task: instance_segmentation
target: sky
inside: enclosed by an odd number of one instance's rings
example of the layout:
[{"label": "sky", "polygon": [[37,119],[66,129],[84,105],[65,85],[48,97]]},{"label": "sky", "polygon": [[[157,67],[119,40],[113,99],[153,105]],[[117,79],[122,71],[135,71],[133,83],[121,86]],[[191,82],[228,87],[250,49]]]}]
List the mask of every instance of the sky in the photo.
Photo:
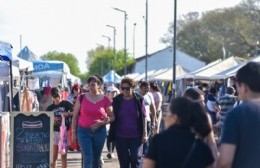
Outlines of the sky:
[{"label": "sky", "polygon": [[[127,50],[132,56],[134,52],[136,58],[145,54],[145,4],[146,0],[0,0],[0,41],[10,42],[13,47],[13,55],[17,55],[21,47],[28,46],[30,50],[40,57],[50,51],[55,51],[73,54],[78,60],[81,72],[87,72],[85,61],[87,57],[87,52],[95,48],[99,45],[108,46],[108,38],[101,36],[107,36],[111,38],[110,46],[113,47],[113,29],[106,26],[109,25],[116,27],[116,50],[124,49],[124,13],[112,9],[113,6],[127,12]],[[173,20],[174,4],[174,0],[148,0],[148,54],[162,49],[167,46],[160,42],[160,38],[166,33],[169,27],[169,23]],[[177,3],[177,18],[181,17],[181,15],[196,11],[203,12],[219,8],[232,7],[240,3],[242,0],[179,0]]]}]

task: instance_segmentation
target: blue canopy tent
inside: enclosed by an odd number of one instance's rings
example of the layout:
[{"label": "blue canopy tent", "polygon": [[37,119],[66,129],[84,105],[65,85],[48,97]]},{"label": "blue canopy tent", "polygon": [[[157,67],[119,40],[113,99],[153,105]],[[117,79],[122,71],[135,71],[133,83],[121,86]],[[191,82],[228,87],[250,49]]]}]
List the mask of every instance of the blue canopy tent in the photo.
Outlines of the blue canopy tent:
[{"label": "blue canopy tent", "polygon": [[107,74],[103,76],[104,83],[120,83],[121,82],[121,78],[114,70],[110,70]]},{"label": "blue canopy tent", "polygon": [[13,82],[12,65],[12,47],[13,49],[12,45],[6,42],[4,42],[0,41],[0,60],[3,61],[8,61],[9,63],[10,80],[9,83],[10,97],[9,95],[10,103],[9,101],[10,105],[10,112],[12,112],[12,106],[13,102],[12,104],[13,92]]},{"label": "blue canopy tent", "polygon": [[39,72],[48,71],[59,71],[68,73],[70,70],[67,64],[61,61],[51,61],[47,60],[49,61],[33,61],[33,66],[34,68],[33,73],[36,74]]},{"label": "blue canopy tent", "polygon": [[53,61],[47,60],[49,61],[33,61],[33,68],[34,66],[33,75],[35,77],[41,78],[42,77],[47,77],[59,79],[62,79],[62,86],[66,86],[67,82],[66,84],[67,75],[70,74],[70,70],[68,66],[65,62],[59,61]]}]

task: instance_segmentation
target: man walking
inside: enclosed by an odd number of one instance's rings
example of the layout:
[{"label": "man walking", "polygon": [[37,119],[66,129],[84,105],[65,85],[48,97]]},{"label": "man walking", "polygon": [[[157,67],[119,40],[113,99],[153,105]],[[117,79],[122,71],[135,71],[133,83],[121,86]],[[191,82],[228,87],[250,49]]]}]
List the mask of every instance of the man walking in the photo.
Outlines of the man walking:
[{"label": "man walking", "polygon": [[144,100],[145,109],[146,113],[147,129],[148,138],[148,142],[144,144],[144,154],[145,154],[148,148],[149,142],[150,141],[157,123],[156,117],[155,102],[152,93],[148,90],[150,90],[150,86],[148,82],[144,81],[140,83],[140,89],[139,91],[142,96],[143,96]]},{"label": "man walking", "polygon": [[243,100],[243,104],[240,105],[229,112],[226,118],[223,131],[222,142],[220,150],[220,156],[218,162],[218,168],[258,168],[260,165],[260,130],[259,132],[260,124],[260,64],[255,62],[250,62],[243,67],[238,71],[236,76],[238,83],[237,89],[239,98]]},{"label": "man walking", "polygon": [[220,113],[220,120],[219,125],[222,132],[223,128],[224,122],[228,111],[229,112],[232,108],[233,110],[234,105],[237,100],[237,98],[238,97],[234,96],[235,92],[235,89],[232,87],[227,87],[226,92],[226,94],[222,97],[219,99],[218,104],[219,105],[221,110]]}]

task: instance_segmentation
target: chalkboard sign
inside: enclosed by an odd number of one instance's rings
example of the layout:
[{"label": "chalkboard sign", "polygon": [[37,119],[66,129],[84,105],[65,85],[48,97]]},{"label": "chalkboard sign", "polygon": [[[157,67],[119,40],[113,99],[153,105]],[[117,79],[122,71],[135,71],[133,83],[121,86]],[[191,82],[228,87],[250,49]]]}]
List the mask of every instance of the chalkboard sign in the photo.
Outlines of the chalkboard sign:
[{"label": "chalkboard sign", "polygon": [[14,112],[11,116],[11,131],[12,129],[11,138],[11,168],[50,168],[52,164],[52,157],[53,135],[53,113],[41,112],[29,112],[25,113],[19,112]]}]

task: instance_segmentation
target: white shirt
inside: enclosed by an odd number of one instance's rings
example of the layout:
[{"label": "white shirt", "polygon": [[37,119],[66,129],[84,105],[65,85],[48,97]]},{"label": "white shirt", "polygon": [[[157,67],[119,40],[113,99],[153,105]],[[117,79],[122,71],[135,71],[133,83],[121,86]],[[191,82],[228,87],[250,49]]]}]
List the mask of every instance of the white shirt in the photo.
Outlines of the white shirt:
[{"label": "white shirt", "polygon": [[150,107],[153,103],[154,105],[154,100],[153,96],[151,92],[149,92],[143,96],[144,100],[145,107],[146,113],[146,119],[147,121],[151,121],[151,117],[150,116],[151,114]]}]

